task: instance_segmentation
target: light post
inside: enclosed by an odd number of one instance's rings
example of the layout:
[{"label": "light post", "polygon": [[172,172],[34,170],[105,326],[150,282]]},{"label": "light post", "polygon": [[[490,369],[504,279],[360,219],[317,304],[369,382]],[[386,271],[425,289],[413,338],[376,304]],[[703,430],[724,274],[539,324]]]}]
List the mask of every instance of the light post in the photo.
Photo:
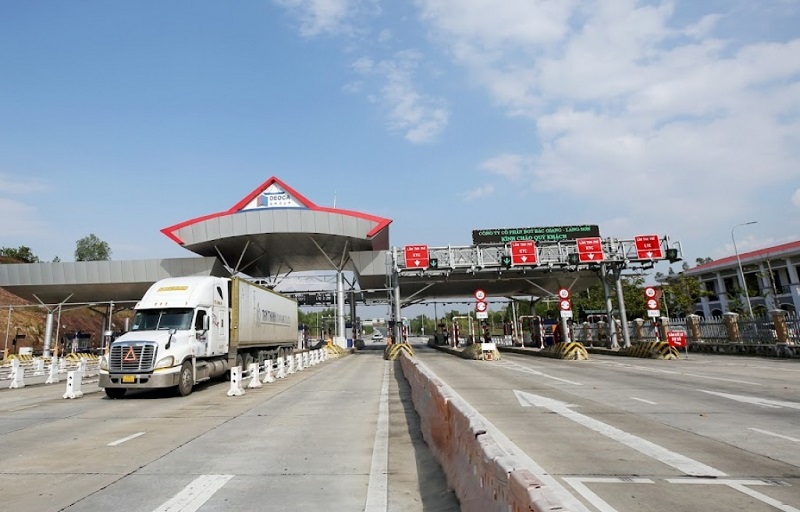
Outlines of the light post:
[{"label": "light post", "polygon": [[9,306],[8,311],[7,329],[6,334],[4,352],[4,359],[6,359],[8,355],[8,342],[10,331],[10,325],[13,308],[12,306]]},{"label": "light post", "polygon": [[749,313],[750,318],[754,318],[752,308],[750,301],[749,293],[747,284],[744,276],[743,269],[739,253],[736,245],[734,233],[735,229],[742,226],[755,224],[759,221],[752,221],[738,224],[731,229],[731,236],[738,265],[738,268],[742,284],[743,285]]}]

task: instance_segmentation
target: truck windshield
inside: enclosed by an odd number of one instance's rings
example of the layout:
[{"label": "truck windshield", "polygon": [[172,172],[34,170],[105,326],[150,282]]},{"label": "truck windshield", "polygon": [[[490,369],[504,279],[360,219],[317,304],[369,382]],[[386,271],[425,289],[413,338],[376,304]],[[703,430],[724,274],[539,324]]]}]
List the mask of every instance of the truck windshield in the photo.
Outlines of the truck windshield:
[{"label": "truck windshield", "polygon": [[136,312],[133,320],[132,331],[155,330],[167,330],[173,328],[180,330],[186,330],[190,328],[193,315],[193,309],[185,308],[173,308],[171,309],[159,309],[141,310]]}]

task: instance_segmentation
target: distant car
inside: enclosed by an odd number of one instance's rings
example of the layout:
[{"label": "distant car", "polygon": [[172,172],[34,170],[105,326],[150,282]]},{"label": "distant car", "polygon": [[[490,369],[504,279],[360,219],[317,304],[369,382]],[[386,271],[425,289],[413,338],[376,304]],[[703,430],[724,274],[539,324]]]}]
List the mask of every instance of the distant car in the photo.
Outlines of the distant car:
[{"label": "distant car", "polygon": [[372,341],[375,342],[382,341],[383,339],[383,334],[379,332],[374,332],[372,336]]}]

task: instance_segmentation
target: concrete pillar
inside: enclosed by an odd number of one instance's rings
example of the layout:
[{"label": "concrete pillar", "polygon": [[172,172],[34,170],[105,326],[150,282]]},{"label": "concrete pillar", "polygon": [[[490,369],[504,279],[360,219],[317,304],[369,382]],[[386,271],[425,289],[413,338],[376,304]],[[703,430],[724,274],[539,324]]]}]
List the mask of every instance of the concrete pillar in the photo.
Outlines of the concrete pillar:
[{"label": "concrete pillar", "polygon": [[641,318],[635,318],[634,321],[634,339],[640,342],[643,338],[643,328],[644,320]]},{"label": "concrete pillar", "polygon": [[669,330],[669,321],[668,317],[660,317],[659,320],[658,331],[659,329],[659,337],[660,341],[667,341],[667,333]]},{"label": "concrete pillar", "polygon": [[775,309],[770,312],[775,328],[777,343],[789,343],[788,330],[785,316],[786,312],[779,309]]},{"label": "concrete pillar", "polygon": [[687,316],[687,324],[689,328],[689,333],[687,333],[689,337],[689,341],[695,342],[700,341],[700,316],[693,314]]},{"label": "concrete pillar", "polygon": [[738,322],[738,313],[728,312],[723,314],[723,322],[726,328],[728,336],[728,340],[731,342],[741,342],[741,335],[739,331]]}]

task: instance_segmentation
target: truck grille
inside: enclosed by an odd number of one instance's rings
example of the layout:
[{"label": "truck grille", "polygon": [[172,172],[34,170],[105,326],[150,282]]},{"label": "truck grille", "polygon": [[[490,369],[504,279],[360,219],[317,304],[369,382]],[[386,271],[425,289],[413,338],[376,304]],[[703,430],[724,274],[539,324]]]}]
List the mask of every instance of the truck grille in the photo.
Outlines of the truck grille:
[{"label": "truck grille", "polygon": [[153,370],[156,354],[156,344],[144,342],[131,342],[133,343],[112,344],[109,354],[109,372],[147,372]]}]

